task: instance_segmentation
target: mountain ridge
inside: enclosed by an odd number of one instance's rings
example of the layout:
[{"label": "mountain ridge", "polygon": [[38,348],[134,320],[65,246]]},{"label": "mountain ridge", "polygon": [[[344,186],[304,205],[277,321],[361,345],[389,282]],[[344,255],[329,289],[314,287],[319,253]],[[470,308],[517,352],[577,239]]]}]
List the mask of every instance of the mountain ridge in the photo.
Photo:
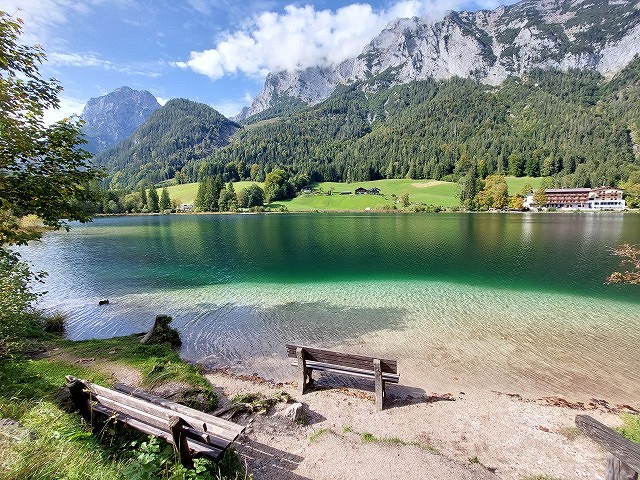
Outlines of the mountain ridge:
[{"label": "mountain ridge", "polygon": [[423,18],[395,19],[363,49],[362,53],[333,67],[316,66],[293,72],[284,71],[268,74],[262,89],[249,107],[238,118],[243,120],[277,105],[278,98],[293,97],[312,105],[328,98],[338,85],[346,85],[375,76],[387,71],[392,75],[396,84],[431,78],[439,80],[455,77],[470,78],[491,85],[499,85],[511,75],[520,76],[534,69],[588,69],[609,76],[619,72],[640,53],[640,2],[629,0],[598,0],[591,2],[584,0],[526,0],[512,5],[474,12],[451,12],[438,22],[431,22]]}]

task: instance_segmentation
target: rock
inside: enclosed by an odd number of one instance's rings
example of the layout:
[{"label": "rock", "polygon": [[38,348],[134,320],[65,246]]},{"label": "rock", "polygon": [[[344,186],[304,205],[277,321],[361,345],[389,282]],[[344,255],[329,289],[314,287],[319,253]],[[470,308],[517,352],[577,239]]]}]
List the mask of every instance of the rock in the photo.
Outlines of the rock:
[{"label": "rock", "polygon": [[28,439],[35,440],[36,437],[34,433],[25,428],[20,422],[9,418],[2,418],[0,421],[0,435],[4,436],[16,441],[24,440]]},{"label": "rock", "polygon": [[303,418],[303,404],[298,402],[292,404],[278,414],[279,415],[290,420],[295,423],[299,421],[299,420]]},{"label": "rock", "polygon": [[178,382],[168,382],[157,387],[151,390],[152,394],[157,395],[173,402],[179,403],[204,412],[209,412],[216,408],[217,403],[217,399],[213,398],[210,393],[204,389],[197,386],[188,385]]}]

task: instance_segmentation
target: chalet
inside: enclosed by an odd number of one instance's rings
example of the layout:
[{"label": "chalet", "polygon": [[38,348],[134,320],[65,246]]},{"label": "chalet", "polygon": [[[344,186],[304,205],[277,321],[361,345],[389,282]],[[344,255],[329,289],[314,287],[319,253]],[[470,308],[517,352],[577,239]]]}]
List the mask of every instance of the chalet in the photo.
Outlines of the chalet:
[{"label": "chalet", "polygon": [[179,204],[176,210],[179,212],[192,212],[194,208],[194,205],[190,203],[186,203],[188,204]]},{"label": "chalet", "polygon": [[312,193],[312,188],[308,186],[301,188],[301,193],[305,194],[309,194]]},{"label": "chalet", "polygon": [[362,187],[358,187],[355,191],[356,196],[357,195],[365,195],[363,194],[372,195],[379,195],[380,193],[380,189],[376,187],[375,187],[368,189]]}]

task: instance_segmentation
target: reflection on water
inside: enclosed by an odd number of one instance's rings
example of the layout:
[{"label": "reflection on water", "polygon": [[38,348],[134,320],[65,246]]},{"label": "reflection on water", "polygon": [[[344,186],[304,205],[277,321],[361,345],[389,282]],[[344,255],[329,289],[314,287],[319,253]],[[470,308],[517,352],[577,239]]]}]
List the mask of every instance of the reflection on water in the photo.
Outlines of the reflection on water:
[{"label": "reflection on water", "polygon": [[[594,397],[639,404],[640,356],[635,353],[640,337],[640,291],[636,288],[604,285],[603,278],[618,265],[607,249],[623,242],[640,243],[640,216],[631,215],[446,215],[229,215],[109,218],[62,233],[48,234],[43,242],[21,250],[39,268],[49,271],[45,307],[64,312],[68,319],[67,336],[75,339],[121,335],[147,330],[158,313],[171,314],[183,340],[183,357],[279,380],[291,380],[294,373],[285,358],[284,343],[297,342],[398,358],[403,382],[430,391],[478,388],[515,391],[531,395],[570,395],[582,400]],[[110,298],[110,306],[97,307],[98,299]]]}]

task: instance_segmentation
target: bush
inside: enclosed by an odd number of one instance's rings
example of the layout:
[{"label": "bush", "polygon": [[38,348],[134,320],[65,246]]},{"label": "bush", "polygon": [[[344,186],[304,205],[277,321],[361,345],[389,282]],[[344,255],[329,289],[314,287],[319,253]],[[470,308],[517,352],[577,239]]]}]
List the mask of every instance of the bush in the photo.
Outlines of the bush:
[{"label": "bush", "polygon": [[31,291],[30,284],[34,281],[39,281],[44,277],[44,273],[35,274],[30,271],[28,265],[20,260],[18,255],[8,250],[0,248],[0,358],[11,356],[22,348],[27,338],[42,335],[42,327],[39,316],[35,312],[34,307],[39,295]]},{"label": "bush", "polygon": [[51,316],[47,316],[43,317],[44,327],[44,331],[51,333],[63,333],[65,328],[64,321],[65,323],[65,319],[63,315],[59,313],[56,313]]}]

